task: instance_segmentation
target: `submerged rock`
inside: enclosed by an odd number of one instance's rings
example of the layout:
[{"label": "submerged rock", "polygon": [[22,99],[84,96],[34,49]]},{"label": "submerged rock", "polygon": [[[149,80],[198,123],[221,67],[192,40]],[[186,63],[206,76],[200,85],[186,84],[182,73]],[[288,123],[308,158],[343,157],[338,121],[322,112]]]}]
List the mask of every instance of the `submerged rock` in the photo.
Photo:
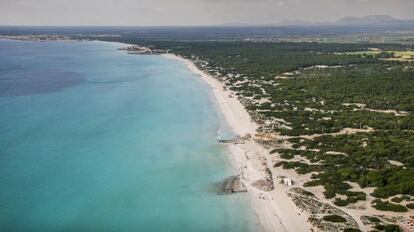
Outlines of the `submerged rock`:
[{"label": "submerged rock", "polygon": [[229,194],[239,192],[247,192],[247,190],[245,186],[240,179],[240,176],[231,176],[223,181],[222,188],[222,192],[225,193]]},{"label": "submerged rock", "polygon": [[230,194],[242,192],[247,192],[247,189],[243,183],[240,178],[240,176],[236,175],[238,176],[231,176],[219,182],[212,184],[210,190],[214,191],[217,194]]}]

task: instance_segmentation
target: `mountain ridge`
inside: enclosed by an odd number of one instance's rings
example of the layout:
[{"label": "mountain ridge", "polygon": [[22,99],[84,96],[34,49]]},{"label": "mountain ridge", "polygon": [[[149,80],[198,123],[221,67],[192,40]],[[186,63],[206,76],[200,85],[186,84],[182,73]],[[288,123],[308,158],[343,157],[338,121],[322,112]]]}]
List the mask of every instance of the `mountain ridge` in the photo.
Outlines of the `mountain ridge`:
[{"label": "mountain ridge", "polygon": [[278,23],[276,25],[287,26],[298,26],[321,25],[329,25],[336,26],[334,25],[349,26],[355,26],[362,25],[360,26],[375,25],[381,26],[394,25],[414,25],[414,20],[410,19],[411,20],[399,19],[395,18],[389,15],[368,15],[370,16],[358,17],[347,16],[333,22],[314,22],[298,20],[285,20]]}]

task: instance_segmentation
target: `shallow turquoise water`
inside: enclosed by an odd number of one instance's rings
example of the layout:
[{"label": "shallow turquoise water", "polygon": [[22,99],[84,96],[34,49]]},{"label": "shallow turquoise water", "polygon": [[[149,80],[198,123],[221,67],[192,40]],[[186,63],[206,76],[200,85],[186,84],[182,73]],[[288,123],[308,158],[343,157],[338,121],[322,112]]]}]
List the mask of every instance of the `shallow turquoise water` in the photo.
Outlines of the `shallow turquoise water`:
[{"label": "shallow turquoise water", "polygon": [[248,206],[245,194],[219,195],[211,191],[211,185],[234,173],[228,161],[225,150],[217,144],[218,130],[224,135],[230,134],[217,113],[207,85],[188,70],[183,63],[158,56],[146,56],[130,55],[115,49],[123,46],[115,43],[91,42],[25,42],[0,40],[0,231],[256,231],[254,218]]}]

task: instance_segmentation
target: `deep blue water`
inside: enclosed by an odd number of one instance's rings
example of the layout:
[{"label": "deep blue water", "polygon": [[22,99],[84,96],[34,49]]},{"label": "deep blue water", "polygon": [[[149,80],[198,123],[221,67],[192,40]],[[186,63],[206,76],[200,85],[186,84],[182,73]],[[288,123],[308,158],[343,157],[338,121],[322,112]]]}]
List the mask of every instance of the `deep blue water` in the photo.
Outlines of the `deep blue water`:
[{"label": "deep blue water", "polygon": [[128,55],[123,51],[116,50],[121,44],[98,42],[28,42],[0,40],[0,231],[251,231],[256,230],[256,222],[244,194],[228,195],[218,195],[212,189],[212,184],[234,173],[229,163],[225,149],[217,143],[218,130],[223,134],[230,134],[217,111],[208,86],[187,69],[181,62],[157,56]]}]

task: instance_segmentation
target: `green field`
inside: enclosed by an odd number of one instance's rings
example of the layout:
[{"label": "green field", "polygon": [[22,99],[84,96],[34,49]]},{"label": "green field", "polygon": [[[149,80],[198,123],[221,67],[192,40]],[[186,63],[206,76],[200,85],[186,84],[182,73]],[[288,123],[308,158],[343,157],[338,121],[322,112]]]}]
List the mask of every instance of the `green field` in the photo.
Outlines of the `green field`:
[{"label": "green field", "polygon": [[392,51],[388,50],[384,51],[380,50],[369,50],[365,51],[356,51],[350,52],[338,53],[336,54],[352,55],[366,57],[370,56],[375,57],[382,58],[383,60],[390,61],[414,61],[414,51]]}]

